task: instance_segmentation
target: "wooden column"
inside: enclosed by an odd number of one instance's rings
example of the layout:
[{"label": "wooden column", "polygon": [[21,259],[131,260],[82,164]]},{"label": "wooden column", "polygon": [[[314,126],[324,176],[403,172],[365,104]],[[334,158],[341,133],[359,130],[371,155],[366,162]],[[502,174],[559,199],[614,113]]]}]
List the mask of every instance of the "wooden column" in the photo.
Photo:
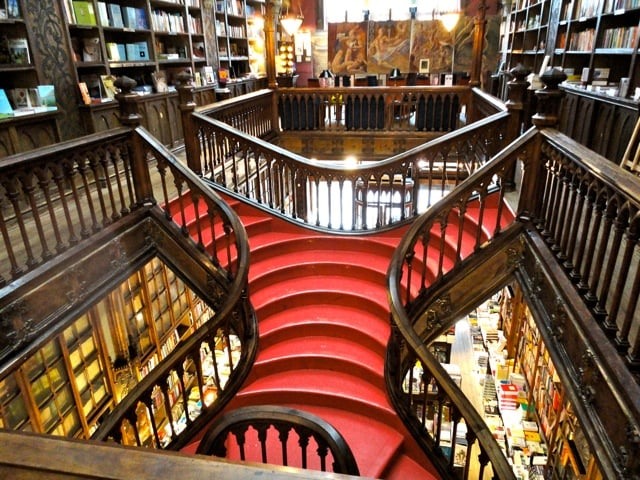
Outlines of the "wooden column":
[{"label": "wooden column", "polygon": [[470,79],[470,86],[477,87],[481,85],[482,63],[486,28],[486,12],[487,8],[485,0],[481,0],[480,4],[478,8],[478,13],[474,19],[474,35],[473,40],[472,63]]},{"label": "wooden column", "polygon": [[278,18],[282,3],[282,0],[269,0],[266,4],[264,29],[265,31],[265,43],[266,67],[268,87],[273,89],[277,88],[276,71],[276,67],[275,63],[277,51],[276,33],[276,29]]},{"label": "wooden column", "polygon": [[[512,117],[507,125],[506,138],[506,144],[514,141],[521,133],[524,121],[525,103],[525,98],[529,82],[525,80],[531,71],[521,64],[511,69],[508,73],[512,79],[507,83],[508,91],[508,99],[505,104]],[[505,176],[504,187],[510,190],[515,189],[516,184],[515,180],[516,170],[515,162],[513,166]]]},{"label": "wooden column", "polygon": [[[540,184],[544,183],[544,172],[541,159],[541,138],[540,135],[529,150],[523,161],[523,170],[520,200],[518,207],[518,216],[527,219],[535,219],[539,207],[542,203],[538,197],[544,194],[544,186]],[[560,83],[566,79],[566,73],[554,68],[545,72],[540,78],[546,87],[535,92],[538,110],[532,118],[533,125],[539,129],[557,126],[559,118],[559,109],[563,93],[558,87]]]},{"label": "wooden column", "polygon": [[559,110],[562,97],[564,93],[557,86],[567,78],[566,73],[556,68],[545,71],[540,78],[546,87],[535,92],[537,100],[537,112],[532,118],[532,124],[539,128],[550,127],[557,127],[559,120]]}]

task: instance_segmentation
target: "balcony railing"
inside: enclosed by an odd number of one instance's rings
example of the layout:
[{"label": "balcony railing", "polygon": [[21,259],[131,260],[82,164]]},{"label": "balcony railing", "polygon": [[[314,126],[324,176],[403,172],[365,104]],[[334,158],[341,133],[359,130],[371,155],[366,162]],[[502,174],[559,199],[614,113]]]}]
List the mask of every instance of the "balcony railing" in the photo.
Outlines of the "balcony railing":
[{"label": "balcony railing", "polygon": [[[279,120],[274,120],[271,125],[286,129],[285,104],[316,102],[331,95],[339,95],[345,104],[361,102],[362,95],[374,95],[375,89],[350,88],[334,90],[288,89],[284,93],[264,91],[237,100],[233,109],[226,103],[221,109],[205,107],[183,119],[186,131],[197,133],[198,144],[186,144],[189,166],[208,180],[228,191],[309,226],[342,231],[360,231],[384,228],[407,221],[425,210],[503,147],[510,115],[505,109],[485,100],[482,94],[467,88],[410,90],[406,89],[382,89],[375,94],[387,103],[406,97],[409,103],[408,112],[429,96],[428,104],[452,104],[448,99],[454,97],[465,101],[470,111],[494,111],[492,115],[471,125],[460,127],[456,121],[440,132],[449,132],[434,140],[379,162],[363,160],[353,166],[347,162],[312,161],[251,135],[257,130],[247,118],[254,109],[254,103],[262,105],[268,115],[268,105],[278,104]],[[265,128],[260,130],[262,138],[276,138],[280,131],[271,133]],[[443,112],[439,106],[435,111],[441,116]],[[459,117],[459,110],[449,118]]]}]

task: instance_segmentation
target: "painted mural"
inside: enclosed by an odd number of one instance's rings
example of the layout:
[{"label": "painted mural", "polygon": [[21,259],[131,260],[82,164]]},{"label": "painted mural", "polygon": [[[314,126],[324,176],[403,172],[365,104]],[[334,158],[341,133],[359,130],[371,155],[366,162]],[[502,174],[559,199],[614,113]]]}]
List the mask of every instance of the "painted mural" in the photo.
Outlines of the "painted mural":
[{"label": "painted mural", "polygon": [[329,66],[332,72],[339,75],[350,74],[363,73],[367,72],[367,22],[355,23],[345,22],[343,23],[335,23],[329,24],[328,36],[329,40],[328,53],[330,61]]},{"label": "painted mural", "polygon": [[[453,70],[457,72],[471,71],[472,61],[474,18],[464,15],[451,32],[447,32],[438,20],[421,20],[383,21],[330,23],[328,27],[328,65],[332,72],[339,75],[363,73],[378,74],[387,74],[394,68],[399,68],[401,72],[424,72],[425,65],[430,72],[449,72]],[[483,71],[493,71],[498,63],[497,39],[499,31],[500,20],[498,15],[487,16],[486,39],[483,57]]]}]

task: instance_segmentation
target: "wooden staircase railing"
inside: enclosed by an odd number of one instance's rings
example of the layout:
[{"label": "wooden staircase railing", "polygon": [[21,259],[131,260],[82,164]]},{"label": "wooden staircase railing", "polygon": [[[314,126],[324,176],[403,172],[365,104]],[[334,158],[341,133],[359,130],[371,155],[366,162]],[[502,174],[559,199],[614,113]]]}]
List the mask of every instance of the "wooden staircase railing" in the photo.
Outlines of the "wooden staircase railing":
[{"label": "wooden staircase railing", "polygon": [[[463,182],[456,189],[413,223],[391,261],[388,278],[396,342],[392,342],[388,384],[401,412],[407,412],[408,421],[427,444],[440,444],[439,430],[426,430],[426,426],[442,424],[439,411],[442,405],[452,406],[454,425],[478,426],[463,396],[427,348],[435,337],[478,303],[510,279],[517,279],[531,299],[541,335],[558,369],[565,390],[595,456],[603,478],[633,478],[640,473],[639,448],[636,440],[640,427],[640,389],[637,364],[638,338],[640,279],[638,233],[640,186],[637,178],[552,129],[556,122],[560,95],[556,73],[542,77],[548,87],[539,92],[539,113],[533,117],[534,127]],[[516,223],[504,231],[496,225],[484,242],[476,242],[473,255],[457,255],[457,261],[443,269],[441,261],[435,269],[427,267],[427,252],[444,259],[447,246],[455,243],[458,232],[450,220],[472,192],[479,191],[481,202],[487,179],[511,169],[519,158],[524,165]],[[496,478],[514,478],[496,455],[495,448],[482,442],[483,429],[471,432],[489,459]],[[472,274],[481,258],[489,266],[502,251],[503,257],[484,276],[484,282]],[[418,410],[416,401],[432,406],[427,415],[425,406]],[[427,386],[434,380],[435,392],[427,392]],[[424,373],[413,373],[418,361]],[[505,241],[515,233],[520,241]],[[469,471],[465,462],[463,472]]]},{"label": "wooden staircase railing", "polygon": [[[105,273],[119,275],[123,282],[130,273],[127,263],[155,255],[167,258],[180,253],[190,261],[176,261],[188,267],[181,273],[216,314],[153,369],[110,413],[94,434],[95,438],[113,438],[125,443],[177,448],[208,421],[234,393],[248,373],[256,350],[256,323],[247,299],[248,247],[246,232],[233,210],[159,142],[138,124],[139,118],[133,107],[123,119],[129,126],[7,158],[0,167],[2,212],[0,227],[4,247],[1,260],[4,287],[0,305],[3,329],[0,333],[0,358],[9,366],[29,344],[46,337],[52,325],[61,326],[73,320],[96,296],[105,295],[113,278],[105,278]],[[84,266],[78,280],[82,287],[58,285],[73,291],[62,295],[47,295],[61,273],[75,264]],[[106,272],[80,263],[102,247],[105,241],[113,244],[115,255],[108,260],[116,267]],[[206,213],[207,221],[189,225],[192,208]],[[207,248],[203,239],[205,231],[215,233]],[[160,418],[168,419],[168,431],[159,431]],[[136,105],[134,95],[129,97],[130,105]],[[168,408],[180,404],[182,410]],[[209,355],[202,355],[204,345]]]},{"label": "wooden staircase railing", "polygon": [[[359,475],[359,470],[355,459],[348,445],[342,436],[334,427],[315,415],[296,409],[270,405],[239,408],[224,414],[216,419],[211,425],[200,442],[196,453],[224,457],[236,449],[242,461],[254,461],[294,467],[354,475]],[[248,438],[251,434],[250,428],[254,431],[254,437]]]}]

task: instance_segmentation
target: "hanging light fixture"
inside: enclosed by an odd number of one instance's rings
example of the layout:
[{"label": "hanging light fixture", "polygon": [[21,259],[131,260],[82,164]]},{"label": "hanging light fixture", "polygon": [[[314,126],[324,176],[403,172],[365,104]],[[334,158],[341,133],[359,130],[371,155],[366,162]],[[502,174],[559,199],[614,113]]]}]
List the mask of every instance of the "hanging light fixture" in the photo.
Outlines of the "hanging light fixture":
[{"label": "hanging light fixture", "polygon": [[289,11],[289,5],[287,5],[285,13],[280,15],[279,20],[283,28],[289,36],[295,35],[303,23],[304,17],[300,8],[299,14],[291,13]]},{"label": "hanging light fixture", "polygon": [[439,18],[443,25],[443,26],[447,32],[451,32],[455,27],[458,22],[461,15],[459,11],[453,11],[449,12],[440,13]]}]

